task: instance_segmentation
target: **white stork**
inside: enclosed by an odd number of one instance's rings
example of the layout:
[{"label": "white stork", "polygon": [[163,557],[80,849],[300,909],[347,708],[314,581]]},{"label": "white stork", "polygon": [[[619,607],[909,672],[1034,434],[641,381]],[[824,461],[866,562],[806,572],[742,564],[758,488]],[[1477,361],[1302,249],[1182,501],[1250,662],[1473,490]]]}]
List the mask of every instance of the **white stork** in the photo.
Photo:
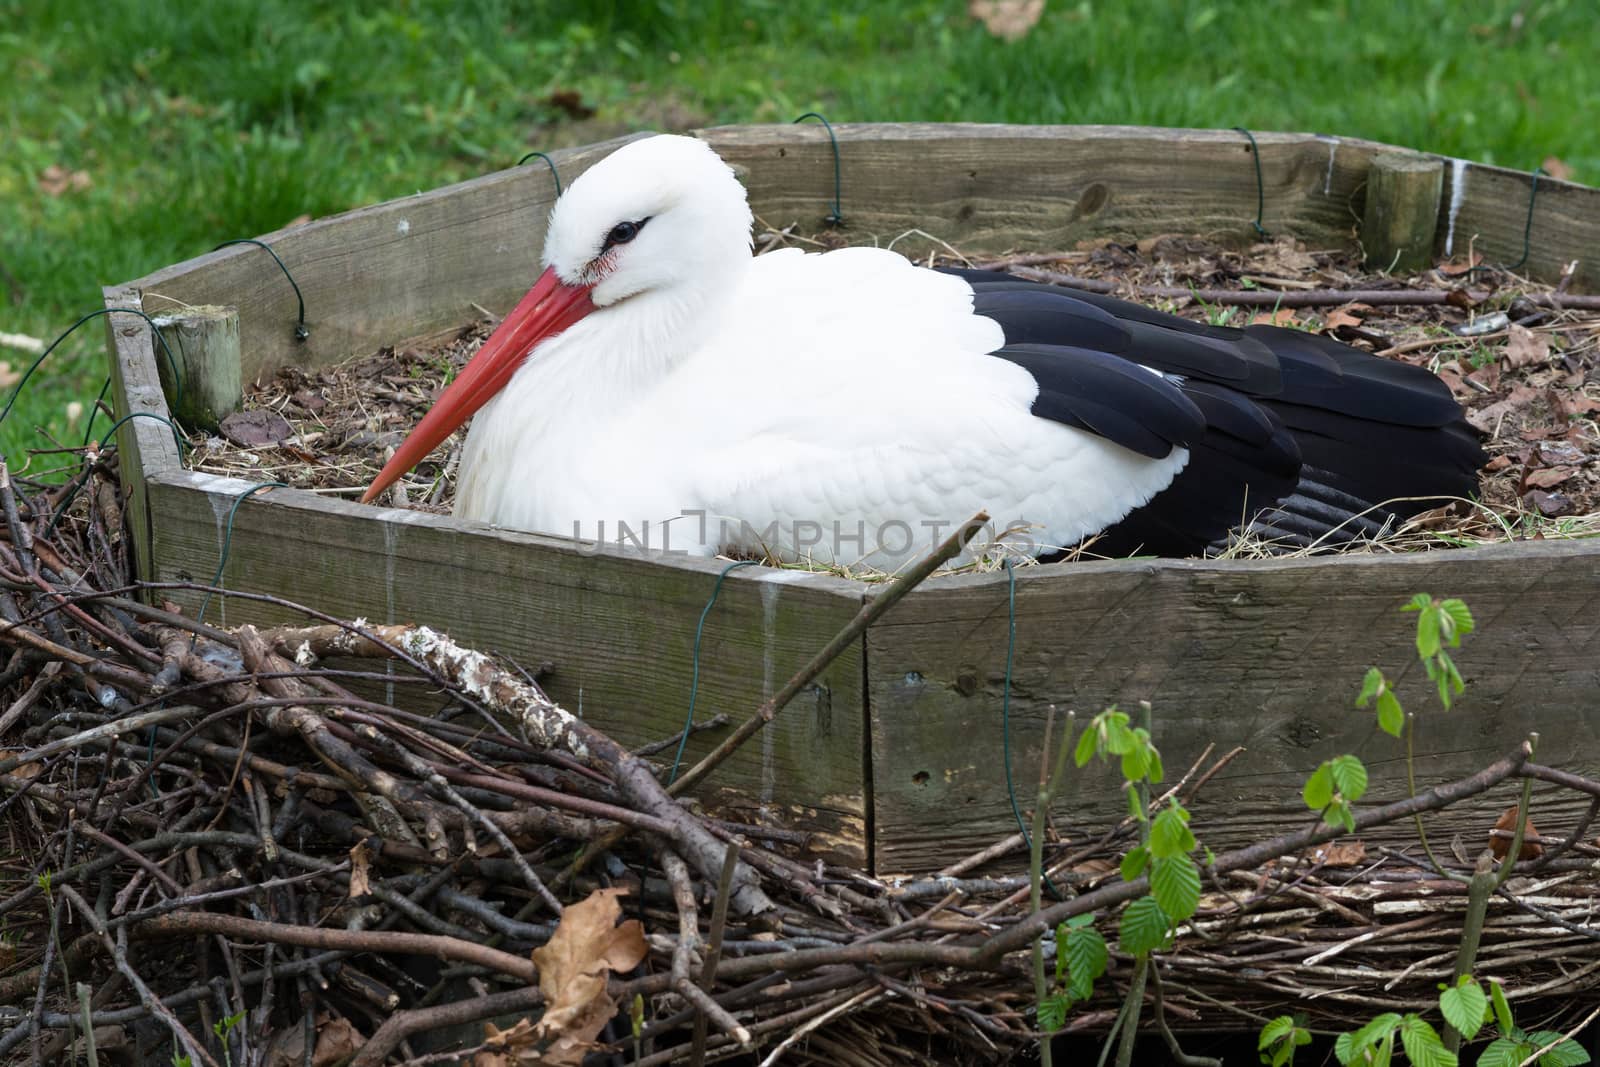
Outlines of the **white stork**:
[{"label": "white stork", "polygon": [[476,413],[461,458],[455,515],[511,528],[634,543],[703,555],[728,550],[890,569],[921,553],[980,508],[1006,526],[1029,526],[1028,550],[1041,554],[1100,533],[1094,552],[1191,555],[1224,541],[1243,519],[1284,544],[1332,543],[1367,535],[1442,498],[1471,494],[1484,455],[1444,383],[1424,370],[1360,352],[1319,335],[1265,325],[1234,329],[1201,325],[1120,300],[1007,279],[997,274],[920,269],[896,253],[870,248],[751,255],[751,212],[733,171],[701,140],[658,135],[623,146],[575,181],[551,212],[540,277],[403,444],[362,498],[370,501]]}]

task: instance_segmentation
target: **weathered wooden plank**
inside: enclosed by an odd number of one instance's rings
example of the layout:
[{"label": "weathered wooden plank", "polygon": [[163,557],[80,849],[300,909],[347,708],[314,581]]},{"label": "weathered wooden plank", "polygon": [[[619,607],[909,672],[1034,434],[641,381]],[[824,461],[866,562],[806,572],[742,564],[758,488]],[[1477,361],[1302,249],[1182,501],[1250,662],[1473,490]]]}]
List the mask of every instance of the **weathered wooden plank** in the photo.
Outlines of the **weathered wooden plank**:
[{"label": "weathered wooden plank", "polygon": [[[1440,254],[1463,255],[1469,246],[1483,257],[1484,265],[1510,266],[1518,263],[1527,247],[1527,260],[1516,267],[1517,273],[1547,282],[1557,281],[1567,264],[1578,261],[1571,288],[1575,291],[1593,291],[1600,286],[1600,264],[1595,263],[1594,249],[1600,246],[1600,190],[1540,175],[1535,199],[1530,173],[1459,160],[1450,160],[1444,182],[1437,233]],[[1528,226],[1530,201],[1534,210],[1531,231]]]},{"label": "weathered wooden plank", "polygon": [[[123,421],[117,436],[122,488],[127,497],[126,512],[137,574],[149,577],[154,519],[149,508],[146,479],[154,474],[179,468],[179,452],[171,429],[159,419],[170,417],[155,364],[154,335],[147,323],[137,315],[104,315],[113,409]],[[139,293],[135,286],[114,286],[103,289],[105,307],[139,308]]]},{"label": "weathered wooden plank", "polygon": [[[835,125],[842,167],[842,205],[847,238],[884,243],[916,228],[970,253],[995,253],[1009,248],[1070,249],[1080,240],[1107,237],[1134,239],[1166,233],[1194,234],[1234,241],[1254,240],[1258,182],[1250,143],[1240,132],[1108,126],[1023,126],[962,124]],[[1350,244],[1351,216],[1372,155],[1386,147],[1371,142],[1289,133],[1255,133],[1260,150],[1266,229],[1293,234],[1322,248]],[[833,154],[826,131],[814,124],[725,127],[698,131],[729,162],[744,167],[755,213],[777,227],[796,221],[803,230],[821,230],[834,192]],[[911,235],[895,245],[909,251],[934,247],[928,239]]]},{"label": "weathered wooden plank", "polygon": [[174,356],[171,366],[158,359],[158,371],[165,369],[163,384],[176,417],[187,427],[217,431],[223,418],[239,409],[242,398],[240,343],[237,309],[230,306],[194,305],[152,318]]},{"label": "weathered wooden plank", "polygon": [[[1323,759],[1350,750],[1373,770],[1373,801],[1404,793],[1403,749],[1352,704],[1367,665],[1383,665],[1418,718],[1418,781],[1429,784],[1470,772],[1510,750],[1530,729],[1541,732],[1540,759],[1588,774],[1600,769],[1600,542],[1541,543],[1442,553],[1266,562],[1143,561],[1053,565],[1017,572],[1017,639],[1011,707],[1012,765],[1025,811],[1036,779],[1046,708],[1074,709],[1081,723],[1112,702],[1134,711],[1142,698],[1154,703],[1153,733],[1174,778],[1212,741],[1219,754],[1238,744],[1248,751],[1208,785],[1195,808],[1196,832],[1215,846],[1245,842],[1305,818],[1298,787]],[[867,653],[876,853],[878,873],[934,869],[1016,829],[1005,787],[1001,719],[1007,616],[1005,575],[942,579],[915,593],[869,632]],[[1396,610],[1417,591],[1465,597],[1480,623],[1457,657],[1470,687],[1450,713],[1440,711],[1414,658],[1414,617]],[[1057,814],[1077,825],[1104,827],[1126,811],[1113,769],[1071,772]],[[1515,791],[1507,787],[1468,809],[1432,820],[1445,839],[1460,829],[1474,851]],[[1545,807],[1534,814],[1543,833],[1559,833],[1565,814]],[[1388,838],[1404,842],[1409,825]]]},{"label": "weathered wooden plank", "polygon": [[[295,295],[269,254],[252,245],[234,245],[159,271],[135,283],[146,296],[148,314],[157,315],[178,303],[227,303],[239,307],[244,378],[247,382],[287,365],[324,366],[373,351],[379,346],[472,320],[474,303],[497,313],[509,309],[534,281],[554,186],[542,161],[327,218],[263,236],[290,269],[304,296],[309,337],[301,343],[293,335],[298,313]],[[567,182],[629,138],[550,153]]]},{"label": "weathered wooden plank", "polygon": [[[502,653],[527,666],[554,665],[544,684],[553,697],[628,746],[661,739],[680,730],[687,706],[695,628],[723,562],[676,557],[654,559],[615,550],[586,553],[569,541],[499,530],[418,512],[365,507],[288,489],[253,496],[237,509],[224,585],[230,589],[272,593],[340,616],[429,623],[471,646]],[[824,675],[817,690],[797,700],[779,720],[713,776],[707,800],[752,820],[805,826],[822,834],[823,853],[841,862],[865,862],[862,668],[860,644],[847,650]],[[862,602],[856,583],[791,571],[745,568],[730,574],[705,625],[696,718],[727,711],[737,722],[748,715],[853,616]],[[148,479],[151,507],[156,516],[153,559],[156,580],[210,582],[222,543],[229,509],[251,482],[171,471]],[[210,617],[227,624],[280,622],[294,617],[280,608],[214,600]],[[686,759],[699,759],[723,736],[709,731],[691,741]]]},{"label": "weathered wooden plank", "polygon": [[1369,170],[1361,237],[1368,269],[1412,273],[1432,267],[1443,174],[1443,161],[1413,152],[1383,152],[1373,158]]}]

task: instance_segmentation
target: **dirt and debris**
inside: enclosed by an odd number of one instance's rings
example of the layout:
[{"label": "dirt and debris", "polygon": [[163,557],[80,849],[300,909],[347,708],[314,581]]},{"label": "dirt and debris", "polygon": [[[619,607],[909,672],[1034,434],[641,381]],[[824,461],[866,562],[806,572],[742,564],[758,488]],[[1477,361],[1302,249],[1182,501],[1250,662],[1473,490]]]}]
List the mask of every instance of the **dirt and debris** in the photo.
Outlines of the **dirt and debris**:
[{"label": "dirt and debris", "polygon": [[[1558,310],[1538,303],[1561,291],[1485,266],[1475,254],[1408,279],[1367,273],[1353,250],[1315,250],[1287,237],[1236,250],[1199,237],[1165,235],[1132,242],[1096,241],[1068,251],[1018,254],[987,262],[944,254],[935,262],[1003,266],[1027,277],[1060,272],[1093,284],[1113,283],[1122,295],[1198,321],[1235,326],[1261,322],[1325,333],[1357,348],[1429,368],[1446,382],[1483,438],[1491,459],[1484,472],[1480,498],[1426,513],[1368,550],[1399,551],[1517,539],[1583,536],[1600,530],[1600,310]],[[244,412],[227,420],[221,436],[196,436],[191,466],[205,471],[279,482],[324,493],[357,497],[495,324],[479,317],[442,343],[394,346],[315,373],[291,368],[249,390]],[[459,432],[392,490],[385,503],[436,512],[449,511],[462,438]],[[1153,298],[1156,289],[1281,295],[1285,303],[1314,290],[1368,295],[1368,299],[1317,307],[1233,306],[1192,296]],[[789,227],[761,233],[756,247],[838,247],[846,238],[836,231],[805,238]],[[1407,304],[1403,293],[1448,291],[1443,302]]]}]

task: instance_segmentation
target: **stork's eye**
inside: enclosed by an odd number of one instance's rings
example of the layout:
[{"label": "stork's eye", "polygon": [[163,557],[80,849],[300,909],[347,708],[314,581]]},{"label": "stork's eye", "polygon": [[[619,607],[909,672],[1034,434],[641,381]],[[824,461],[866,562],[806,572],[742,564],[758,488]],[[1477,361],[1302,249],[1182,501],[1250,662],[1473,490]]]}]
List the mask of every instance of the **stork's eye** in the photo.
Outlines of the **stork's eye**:
[{"label": "stork's eye", "polygon": [[611,229],[606,237],[602,248],[602,252],[614,246],[629,243],[635,238],[642,227],[650,219],[646,218],[638,221],[625,221],[618,224]]}]

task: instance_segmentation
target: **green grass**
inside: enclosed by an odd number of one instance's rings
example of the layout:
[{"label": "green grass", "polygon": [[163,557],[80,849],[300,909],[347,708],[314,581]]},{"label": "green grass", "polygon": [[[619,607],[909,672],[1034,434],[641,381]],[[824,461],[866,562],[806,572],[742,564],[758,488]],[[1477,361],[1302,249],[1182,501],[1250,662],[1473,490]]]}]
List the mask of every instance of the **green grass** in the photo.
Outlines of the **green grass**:
[{"label": "green grass", "polygon": [[[1305,130],[1364,137],[1526,169],[1555,154],[1582,180],[1600,184],[1600,25],[1591,0],[1248,2],[1049,3],[1041,24],[1021,42],[1002,43],[965,15],[965,0],[888,0],[839,6],[810,0],[644,0],[362,4],[185,0],[0,0],[0,292],[0,330],[51,338],[100,301],[99,288],[203,252],[221,240],[269,231],[302,214],[323,215],[504,167],[529,149],[579,143],[638,127],[786,120],[816,108],[836,121],[935,120],[1141,124]],[[61,346],[0,428],[0,451],[15,457],[41,426],[65,434],[67,401],[90,402],[104,377],[101,327],[92,325]],[[51,164],[88,173],[90,188],[53,197],[40,192],[40,176]],[[552,90],[577,91],[598,115],[575,122],[548,100]]]}]

